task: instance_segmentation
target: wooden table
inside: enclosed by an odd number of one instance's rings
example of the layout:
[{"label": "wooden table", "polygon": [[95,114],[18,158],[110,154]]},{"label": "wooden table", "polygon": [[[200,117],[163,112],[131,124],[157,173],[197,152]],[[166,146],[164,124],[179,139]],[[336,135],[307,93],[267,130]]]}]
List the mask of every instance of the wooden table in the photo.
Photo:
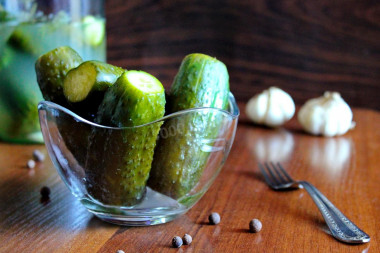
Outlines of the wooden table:
[{"label": "wooden table", "polygon": [[[207,193],[187,214],[168,224],[149,227],[120,227],[102,222],[87,211],[70,193],[59,177],[49,159],[37,165],[34,170],[28,170],[25,165],[35,148],[47,153],[43,145],[24,145],[0,144],[0,252],[115,252],[119,249],[129,252],[341,252],[380,252],[379,238],[380,234],[380,168],[380,112],[362,109],[356,109],[353,116],[357,124],[355,129],[342,137],[334,138],[315,137],[304,134],[294,119],[282,128],[276,130],[259,127],[249,123],[244,115],[241,116],[234,145],[227,161],[220,175]],[[258,160],[279,160],[295,178],[309,180],[335,204],[344,213],[372,237],[371,242],[363,245],[349,245],[338,242],[328,234],[326,226],[317,208],[304,190],[281,192],[271,191],[264,182],[257,165]],[[193,236],[193,243],[189,246],[183,246],[179,250],[171,248],[171,238],[176,235],[182,236],[185,232]],[[260,233],[252,234],[248,232],[248,223],[253,217],[262,220],[263,228]],[[51,201],[46,204],[40,202],[40,189],[43,185],[51,188]],[[212,211],[220,213],[222,219],[220,225],[212,226],[207,224],[208,216]]]}]

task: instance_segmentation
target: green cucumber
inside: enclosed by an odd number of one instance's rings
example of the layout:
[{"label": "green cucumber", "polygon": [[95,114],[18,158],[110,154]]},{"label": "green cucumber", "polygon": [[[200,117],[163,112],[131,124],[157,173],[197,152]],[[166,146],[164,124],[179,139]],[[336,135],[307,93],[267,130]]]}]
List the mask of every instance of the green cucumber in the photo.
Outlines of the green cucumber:
[{"label": "green cucumber", "polygon": [[0,52],[1,56],[0,61],[0,72],[3,69],[7,68],[11,63],[14,57],[14,51],[8,47],[1,48],[2,45],[0,43]]},{"label": "green cucumber", "polygon": [[192,108],[201,107],[207,107],[224,109],[228,106],[229,83],[229,76],[225,64],[213,57],[204,54],[195,53],[186,56],[183,61],[171,87],[169,97],[169,107],[170,113]]},{"label": "green cucumber", "polygon": [[95,121],[100,124],[117,127],[128,127],[114,130],[108,129],[94,128],[90,141],[86,164],[87,192],[95,199],[105,204],[114,205],[130,206],[139,203],[144,196],[147,181],[149,174],[158,132],[162,122],[140,126],[162,118],[165,112],[165,97],[163,85],[153,76],[145,72],[131,70],[123,73],[112,86],[108,89],[100,106]]},{"label": "green cucumber", "polygon": [[23,143],[42,143],[43,141],[38,119],[38,114],[37,105],[43,98],[41,92],[39,91],[37,83],[36,83],[29,79],[27,75],[20,74],[16,74],[12,71],[16,68],[23,69],[28,69],[28,61],[19,61],[21,62],[10,61],[8,66],[7,66],[1,71],[0,80],[0,139],[4,141]]},{"label": "green cucumber", "polygon": [[0,5],[0,23],[7,22],[14,20],[15,20],[15,17],[10,13],[6,11],[2,8],[1,3]]},{"label": "green cucumber", "polygon": [[37,26],[31,22],[23,22],[16,25],[12,33],[7,41],[7,45],[11,47],[15,50],[21,53],[27,54],[36,58],[48,49],[52,49],[52,47],[45,44],[46,40],[40,40],[36,44],[36,37],[38,38],[45,37],[46,33],[50,32],[51,29],[49,25],[41,25],[38,30],[32,28]]},{"label": "green cucumber", "polygon": [[[35,63],[35,67],[38,83],[43,96],[46,101],[51,101],[71,110],[73,109],[64,96],[63,87],[64,80],[68,72],[83,62],[81,56],[73,49],[67,46],[63,46],[52,50],[40,56]],[[70,116],[66,115],[57,118],[57,125],[61,136],[67,148],[77,160],[78,164],[83,167],[88,143],[87,139],[90,132],[85,124],[78,124],[76,120]]]},{"label": "green cucumber", "polygon": [[[220,125],[220,119],[218,119],[218,113],[205,113],[196,111],[179,117],[175,117],[166,121],[162,127],[155,153],[148,185],[153,189],[176,199],[180,198],[190,192],[198,183],[210,153],[203,149],[206,141],[212,140],[217,137]],[[171,87],[170,93],[168,97],[168,102],[169,114],[187,109],[199,107],[210,107],[222,109],[226,108],[228,104],[229,84],[229,75],[226,67],[221,61],[203,54],[191,54],[185,57]]]},{"label": "green cucumber", "polygon": [[51,101],[61,105],[67,108],[67,104],[63,91],[63,85],[64,79],[66,75],[71,69],[76,67],[83,61],[80,55],[76,51],[71,48],[67,46],[62,46],[48,52],[40,56],[37,60],[35,64],[35,68],[37,77],[37,81],[42,93],[45,100]]},{"label": "green cucumber", "polygon": [[84,36],[84,42],[88,45],[93,46],[91,47],[96,47],[100,45],[103,43],[105,35],[105,24],[104,20],[95,17],[90,15],[84,17],[82,22],[84,26],[83,34]]},{"label": "green cucumber", "polygon": [[70,103],[75,103],[83,101],[89,97],[92,93],[99,92],[105,92],[118,78],[124,71],[123,69],[103,62],[93,60],[91,61],[87,61],[82,63],[77,67],[69,71],[64,81],[63,87],[63,91],[66,98]]},{"label": "green cucumber", "polygon": [[23,24],[19,24],[14,30],[9,38],[7,42],[8,45],[17,50],[23,52],[36,56],[38,55],[39,46],[33,45],[33,37],[29,36],[28,35],[24,33],[22,28]]},{"label": "green cucumber", "polygon": [[103,62],[92,60],[94,61],[87,61],[82,63],[77,67],[70,70],[65,77],[63,85],[63,92],[66,99],[71,105],[76,113],[86,118],[91,117],[96,114],[99,106],[103,99],[105,93],[109,87],[115,83],[118,78],[124,71],[123,69]]}]

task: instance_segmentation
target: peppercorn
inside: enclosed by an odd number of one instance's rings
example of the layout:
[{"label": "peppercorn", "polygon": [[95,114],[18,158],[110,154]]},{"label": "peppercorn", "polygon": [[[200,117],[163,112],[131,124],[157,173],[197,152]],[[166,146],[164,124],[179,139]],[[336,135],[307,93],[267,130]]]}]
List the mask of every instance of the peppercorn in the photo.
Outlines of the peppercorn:
[{"label": "peppercorn", "polygon": [[49,198],[50,192],[50,188],[46,186],[45,186],[41,188],[40,192],[42,196],[42,198]]},{"label": "peppercorn", "polygon": [[183,240],[183,244],[186,245],[190,245],[192,241],[192,237],[188,234],[185,234],[182,239]]},{"label": "peppercorn", "polygon": [[183,243],[182,239],[178,236],[174,236],[176,237],[173,237],[172,242],[172,246],[175,248],[179,248],[181,247]]},{"label": "peppercorn", "polygon": [[34,160],[30,160],[26,163],[28,164],[26,165],[28,169],[33,169],[34,168],[36,164]]},{"label": "peppercorn", "polygon": [[256,219],[252,219],[249,224],[249,229],[251,233],[255,233],[259,232],[262,228],[262,222],[261,224],[260,220]]},{"label": "peppercorn", "polygon": [[44,160],[45,159],[45,155],[40,151],[38,150],[34,150],[33,153],[33,159],[38,162],[40,162]]},{"label": "peppercorn", "polygon": [[209,216],[209,220],[210,224],[215,225],[219,223],[221,218],[220,219],[220,215],[218,213],[214,212],[212,212]]}]

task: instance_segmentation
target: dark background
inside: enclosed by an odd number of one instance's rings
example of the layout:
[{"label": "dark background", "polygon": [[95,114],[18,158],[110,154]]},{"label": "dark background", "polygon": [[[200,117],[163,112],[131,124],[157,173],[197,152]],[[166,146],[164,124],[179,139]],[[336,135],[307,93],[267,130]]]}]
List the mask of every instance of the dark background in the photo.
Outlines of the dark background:
[{"label": "dark background", "polygon": [[108,62],[129,69],[141,69],[155,75],[166,87],[170,86],[182,59],[188,53],[199,52],[215,56],[226,64],[229,70],[231,90],[239,101],[246,101],[255,94],[271,86],[277,86],[288,92],[299,106],[312,97],[321,96],[325,90],[338,91],[350,106],[372,108],[380,111],[380,21],[380,1],[362,0],[293,0],[289,1],[271,0],[232,1],[214,0],[195,1],[185,0],[173,1],[165,0],[106,0],[106,10],[108,41]]}]

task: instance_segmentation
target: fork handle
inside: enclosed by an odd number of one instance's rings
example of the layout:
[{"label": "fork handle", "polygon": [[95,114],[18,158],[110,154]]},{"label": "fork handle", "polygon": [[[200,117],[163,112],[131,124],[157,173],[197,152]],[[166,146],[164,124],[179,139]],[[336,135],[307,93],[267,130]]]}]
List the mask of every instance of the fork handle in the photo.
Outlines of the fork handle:
[{"label": "fork handle", "polygon": [[364,232],[353,223],[326,198],[318,189],[308,182],[304,181],[300,181],[299,183],[303,186],[312,198],[319,209],[325,220],[333,236],[337,239],[344,242],[349,243],[363,243],[371,241],[369,235]]}]

